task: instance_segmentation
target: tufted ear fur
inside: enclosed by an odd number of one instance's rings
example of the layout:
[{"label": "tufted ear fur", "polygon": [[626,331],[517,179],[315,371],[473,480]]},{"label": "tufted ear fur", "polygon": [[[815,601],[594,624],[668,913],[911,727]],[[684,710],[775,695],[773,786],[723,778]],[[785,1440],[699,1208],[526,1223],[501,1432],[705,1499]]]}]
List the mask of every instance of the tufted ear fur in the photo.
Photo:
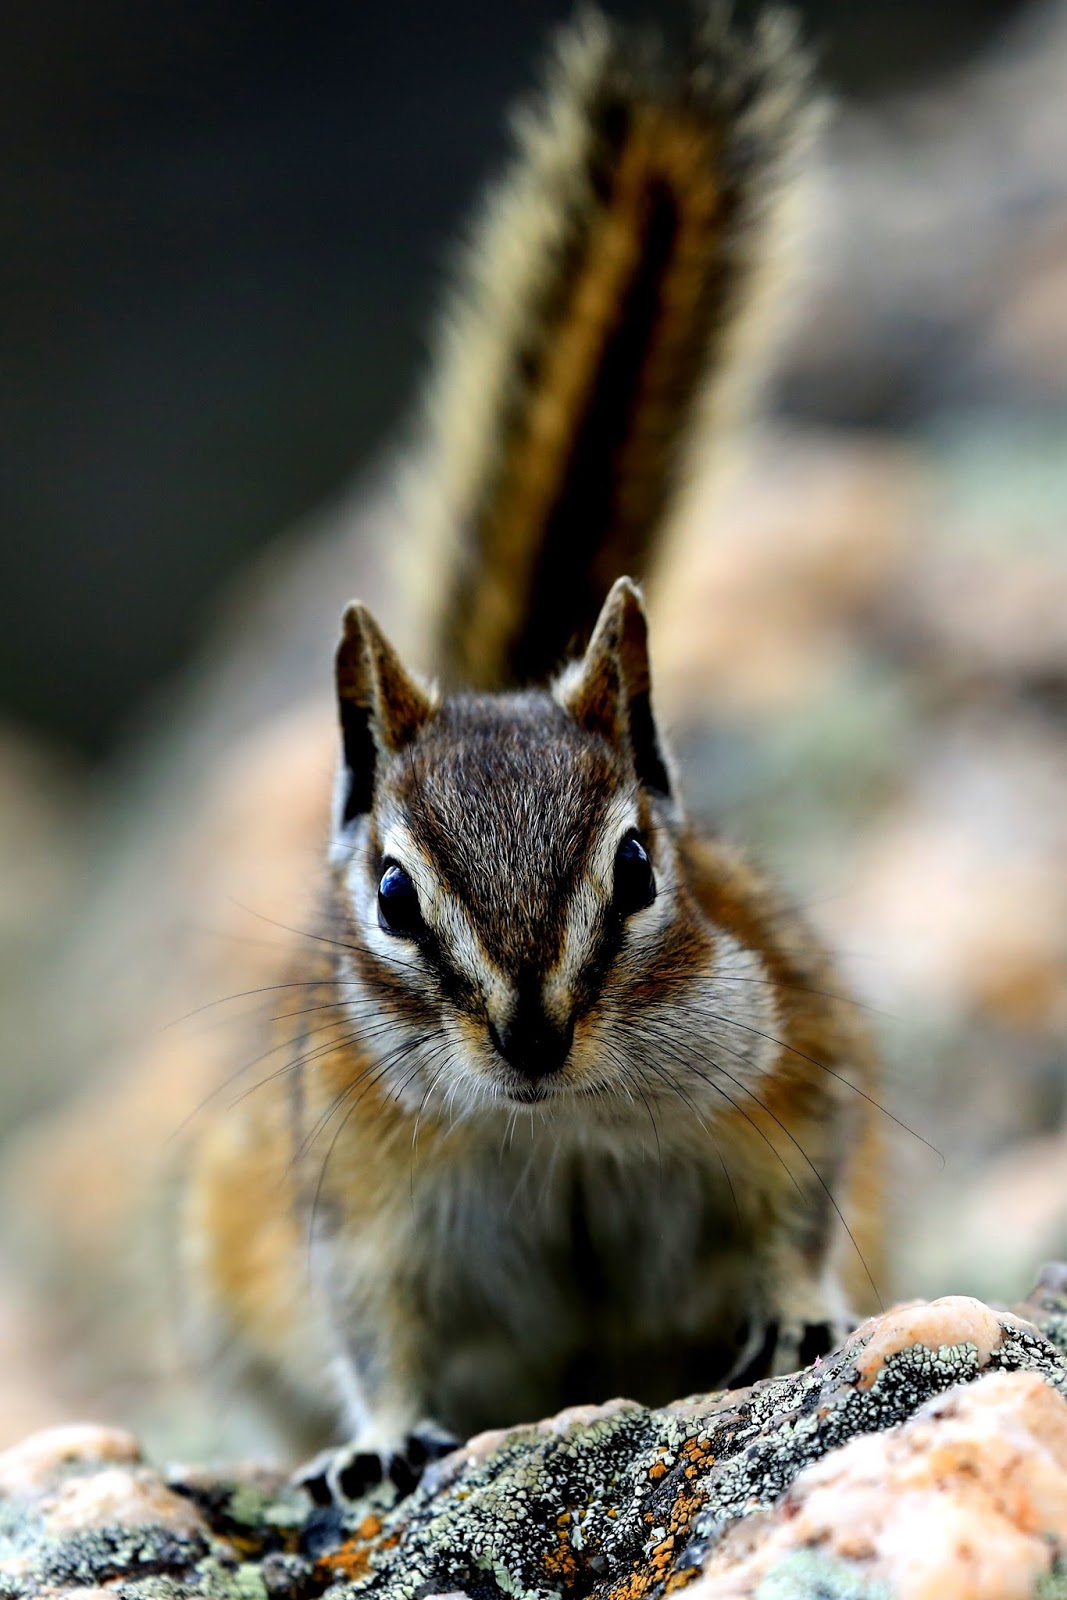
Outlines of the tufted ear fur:
[{"label": "tufted ear fur", "polygon": [[582,727],[597,734],[631,759],[641,784],[654,793],[671,799],[672,784],[652,714],[646,619],[639,589],[629,578],[617,579],[603,606],[584,658],[566,672],[555,688],[557,699]]},{"label": "tufted ear fur", "polygon": [[382,758],[403,749],[435,712],[437,702],[406,670],[367,608],[355,602],[345,612],[342,637],[336,654],[336,680],[343,750],[336,820],[337,829],[343,829],[372,808],[376,772]]}]

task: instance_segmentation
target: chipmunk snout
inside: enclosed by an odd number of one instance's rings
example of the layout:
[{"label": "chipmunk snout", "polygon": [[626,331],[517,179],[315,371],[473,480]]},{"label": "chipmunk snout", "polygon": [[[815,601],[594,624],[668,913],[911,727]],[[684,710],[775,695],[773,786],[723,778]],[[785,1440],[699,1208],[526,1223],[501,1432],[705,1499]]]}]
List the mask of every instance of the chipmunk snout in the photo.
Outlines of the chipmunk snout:
[{"label": "chipmunk snout", "polygon": [[570,1052],[574,1031],[573,1019],[569,1019],[562,1025],[552,1020],[546,1013],[539,997],[522,997],[508,1019],[498,1025],[490,1019],[488,1027],[490,1038],[498,1054],[513,1068],[531,1081],[536,1081],[562,1069]]}]

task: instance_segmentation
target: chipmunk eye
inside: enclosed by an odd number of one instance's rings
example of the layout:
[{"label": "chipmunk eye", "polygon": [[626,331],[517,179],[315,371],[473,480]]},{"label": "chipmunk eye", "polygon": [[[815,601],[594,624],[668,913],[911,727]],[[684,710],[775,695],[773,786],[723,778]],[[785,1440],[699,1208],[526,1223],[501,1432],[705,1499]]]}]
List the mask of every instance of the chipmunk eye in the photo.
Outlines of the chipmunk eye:
[{"label": "chipmunk eye", "polygon": [[621,915],[627,916],[651,904],[656,894],[655,880],[650,860],[644,847],[636,835],[629,835],[621,841],[616,855],[614,879],[614,906]]},{"label": "chipmunk eye", "polygon": [[387,863],[379,883],[378,898],[379,925],[387,932],[410,939],[417,939],[426,932],[426,926],[420,909],[417,891],[408,873],[396,863]]}]

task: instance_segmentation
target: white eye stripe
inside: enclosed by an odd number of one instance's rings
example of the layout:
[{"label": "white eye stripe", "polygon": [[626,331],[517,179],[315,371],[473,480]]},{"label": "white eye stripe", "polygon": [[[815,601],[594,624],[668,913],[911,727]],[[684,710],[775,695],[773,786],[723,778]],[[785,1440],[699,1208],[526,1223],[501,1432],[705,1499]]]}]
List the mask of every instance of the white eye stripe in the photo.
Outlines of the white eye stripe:
[{"label": "white eye stripe", "polygon": [[383,860],[395,861],[408,874],[415,886],[424,918],[430,924],[438,921],[438,906],[448,895],[431,863],[415,843],[408,829],[398,823],[382,831],[381,850]]},{"label": "white eye stripe", "polygon": [[596,882],[609,899],[613,889],[615,861],[619,845],[625,836],[638,828],[639,820],[636,798],[632,795],[617,796],[608,807],[599,828],[596,843],[590,852],[583,876]]},{"label": "white eye stripe", "polygon": [[722,930],[717,935],[714,967],[699,985],[698,1009],[702,1010],[700,1033],[689,1036],[704,1038],[705,1054],[717,1058],[710,1063],[732,1075],[743,1099],[743,1084],[758,1079],[776,1058],[779,1048],[775,1041],[780,1025],[776,992],[761,955]]},{"label": "white eye stripe", "polygon": [[[606,910],[612,899],[617,851],[624,837],[638,829],[639,817],[634,796],[617,796],[606,812],[582,877],[567,906],[561,954],[545,981],[546,1003],[559,1014],[569,1013],[574,988],[592,956]],[[638,947],[654,943],[669,915],[667,898],[662,897],[674,888],[673,862],[667,852],[657,868],[657,898],[627,925],[627,940]]]},{"label": "white eye stripe", "polygon": [[[445,948],[451,963],[459,973],[484,993],[489,1002],[503,1009],[513,987],[493,961],[479,938],[461,901],[447,889],[432,862],[421,849],[404,823],[396,817],[386,819],[381,838],[382,857],[396,862],[407,872],[415,886],[424,920]],[[389,941],[378,951],[387,957],[395,954],[395,941]],[[356,893],[356,887],[350,874],[350,891]]]}]

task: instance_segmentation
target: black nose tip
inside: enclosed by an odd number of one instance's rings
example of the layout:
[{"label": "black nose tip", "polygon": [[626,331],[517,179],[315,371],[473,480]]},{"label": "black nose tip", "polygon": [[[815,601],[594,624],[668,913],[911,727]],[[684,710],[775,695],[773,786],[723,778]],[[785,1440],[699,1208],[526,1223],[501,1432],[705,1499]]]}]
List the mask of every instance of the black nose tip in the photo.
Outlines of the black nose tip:
[{"label": "black nose tip", "polygon": [[541,1016],[535,1023],[520,1019],[499,1029],[490,1022],[488,1026],[489,1035],[496,1050],[515,1070],[533,1082],[548,1076],[562,1068],[570,1051],[573,1038],[573,1022],[560,1027]]}]

